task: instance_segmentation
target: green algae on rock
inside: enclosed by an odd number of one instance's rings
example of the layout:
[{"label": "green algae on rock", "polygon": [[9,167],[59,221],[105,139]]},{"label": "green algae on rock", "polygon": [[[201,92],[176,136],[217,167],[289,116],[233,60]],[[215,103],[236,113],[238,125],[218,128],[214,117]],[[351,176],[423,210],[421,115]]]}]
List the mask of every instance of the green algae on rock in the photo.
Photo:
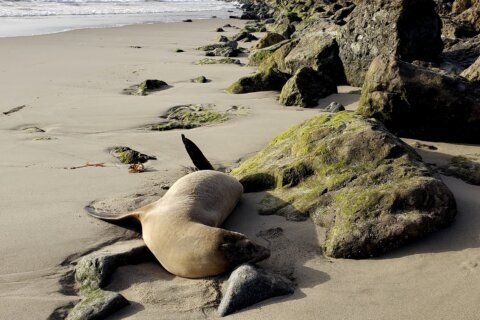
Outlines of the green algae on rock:
[{"label": "green algae on rock", "polygon": [[123,93],[129,95],[145,96],[152,92],[153,92],[161,90],[168,88],[168,84],[165,82],[160,80],[152,79],[148,80],[146,80],[141,83],[137,85],[134,85],[128,88],[123,90]]},{"label": "green algae on rock", "polygon": [[260,71],[252,75],[246,76],[241,78],[227,88],[227,92],[235,94],[239,94],[263,91],[280,90],[285,84],[288,80],[289,76],[275,69],[271,68],[265,71]]},{"label": "green algae on rock", "polygon": [[448,165],[444,166],[440,169],[443,174],[454,176],[465,181],[466,182],[475,185],[480,185],[480,157],[466,156],[454,156],[450,161]]},{"label": "green algae on rock", "polygon": [[345,111],[331,115],[321,115],[293,127],[274,138],[270,144],[231,173],[241,181],[247,191],[259,191],[263,189],[271,189],[260,203],[260,213],[282,215],[291,220],[302,220],[309,217],[317,224],[327,228],[324,250],[328,256],[340,258],[365,258],[376,256],[450,225],[456,214],[455,199],[443,182],[433,175],[414,150],[388,131],[378,122]]},{"label": "green algae on rock", "polygon": [[156,160],[157,158],[153,156],[146,155],[139,152],[128,147],[120,146],[116,146],[118,147],[113,147],[111,150],[111,154],[122,162],[122,163],[127,164],[131,164],[144,163],[148,161],[149,160]]},{"label": "green algae on rock", "polygon": [[218,64],[234,64],[241,65],[240,59],[239,61],[238,59],[226,58],[217,59],[211,58],[205,58],[196,62],[197,65],[201,65]]},{"label": "green algae on rock", "polygon": [[225,113],[212,110],[212,105],[191,104],[193,105],[181,105],[173,107],[166,112],[167,113],[161,117],[166,121],[156,124],[150,126],[150,129],[156,131],[164,131],[176,129],[190,129],[211,124],[221,123],[228,120],[228,115]]}]

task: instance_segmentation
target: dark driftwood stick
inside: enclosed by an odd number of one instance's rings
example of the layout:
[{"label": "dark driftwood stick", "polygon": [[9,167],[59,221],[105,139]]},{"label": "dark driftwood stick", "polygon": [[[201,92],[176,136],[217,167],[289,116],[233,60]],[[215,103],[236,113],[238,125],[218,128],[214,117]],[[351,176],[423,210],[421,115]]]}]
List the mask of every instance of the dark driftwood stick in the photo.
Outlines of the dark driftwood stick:
[{"label": "dark driftwood stick", "polygon": [[182,134],[181,136],[187,152],[189,155],[193,163],[198,170],[215,170],[211,164],[206,158],[198,147],[192,141],[188,139]]}]

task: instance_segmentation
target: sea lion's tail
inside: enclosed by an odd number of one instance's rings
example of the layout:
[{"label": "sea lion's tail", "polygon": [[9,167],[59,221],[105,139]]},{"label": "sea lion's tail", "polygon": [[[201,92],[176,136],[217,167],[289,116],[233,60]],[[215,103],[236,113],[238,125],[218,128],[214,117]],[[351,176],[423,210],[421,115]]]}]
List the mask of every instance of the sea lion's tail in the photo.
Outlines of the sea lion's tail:
[{"label": "sea lion's tail", "polygon": [[197,145],[187,138],[182,133],[181,137],[187,152],[193,163],[198,170],[215,170],[213,166],[211,164],[206,158],[201,151],[197,146],[195,146]]}]

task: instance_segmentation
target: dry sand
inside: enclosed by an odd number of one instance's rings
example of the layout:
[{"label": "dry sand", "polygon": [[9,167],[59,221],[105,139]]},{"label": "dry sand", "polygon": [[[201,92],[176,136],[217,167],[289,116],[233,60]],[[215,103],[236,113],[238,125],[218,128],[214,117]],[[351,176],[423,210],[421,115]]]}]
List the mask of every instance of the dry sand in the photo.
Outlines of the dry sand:
[{"label": "dry sand", "polygon": [[[132,232],[89,218],[82,208],[94,199],[104,200],[112,209],[125,210],[160,196],[162,184],[173,183],[190,163],[179,137],[182,132],[198,144],[216,166],[233,166],[241,159],[258,150],[277,134],[294,124],[318,114],[319,110],[301,110],[279,106],[273,92],[233,95],[225,94],[224,89],[239,77],[254,72],[254,68],[231,65],[198,66],[193,63],[204,56],[195,47],[214,42],[218,34],[213,30],[227,23],[241,27],[242,21],[207,20],[187,23],[145,25],[106,29],[81,30],[53,35],[0,39],[0,112],[22,105],[28,106],[14,114],[0,116],[0,319],[45,319],[55,308],[77,299],[59,292],[59,282],[67,267],[61,264],[68,257],[75,256],[115,239],[132,237]],[[457,199],[459,211],[456,223],[450,228],[381,258],[361,261],[328,259],[322,256],[320,246],[324,231],[309,222],[288,222],[279,216],[265,217],[256,215],[255,204],[261,194],[247,194],[226,224],[226,228],[239,231],[271,247],[273,256],[262,264],[266,267],[295,277],[299,287],[293,296],[271,299],[229,317],[238,319],[480,319],[480,188],[450,177],[442,177]],[[119,268],[108,289],[121,291],[133,304],[110,319],[198,319],[215,317],[210,305],[217,299],[208,280],[187,280],[170,276],[156,262]],[[186,131],[154,132],[138,129],[157,120],[171,106],[190,103],[214,103],[220,111],[235,105],[250,108],[248,113],[221,124]],[[109,154],[107,148],[123,144],[159,159],[148,162],[146,173],[132,174]],[[420,152],[427,162],[444,164],[451,155],[480,153],[480,147],[435,143],[439,150]],[[174,87],[143,97],[121,95],[122,89],[150,78],[162,79]],[[320,101],[323,106],[335,100],[354,110],[358,99],[358,89],[342,87],[339,94]],[[203,74],[213,82],[205,84],[190,83],[190,79]],[[68,168],[88,163],[104,163],[106,167],[90,167],[72,170]],[[257,238],[258,232],[278,227],[284,231]],[[46,133],[29,133],[21,129],[33,126],[43,129]],[[239,30],[227,28],[226,36]],[[177,48],[185,49],[186,53],[174,53]]]}]

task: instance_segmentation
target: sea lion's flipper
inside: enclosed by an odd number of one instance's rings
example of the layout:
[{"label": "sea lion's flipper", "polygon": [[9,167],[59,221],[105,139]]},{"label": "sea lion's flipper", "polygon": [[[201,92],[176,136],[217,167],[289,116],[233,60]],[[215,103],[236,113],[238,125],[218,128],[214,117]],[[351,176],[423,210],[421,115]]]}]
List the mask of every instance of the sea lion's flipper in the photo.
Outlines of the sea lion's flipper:
[{"label": "sea lion's flipper", "polygon": [[181,137],[187,152],[189,155],[193,163],[198,170],[215,170],[213,166],[211,164],[206,158],[198,147],[192,141],[188,139],[182,133]]},{"label": "sea lion's flipper", "polygon": [[118,221],[130,218],[138,220],[141,213],[142,213],[141,209],[130,212],[117,214],[119,213],[112,213],[108,212],[100,211],[91,204],[90,204],[85,207],[85,209],[88,214],[96,218],[107,221]]}]

